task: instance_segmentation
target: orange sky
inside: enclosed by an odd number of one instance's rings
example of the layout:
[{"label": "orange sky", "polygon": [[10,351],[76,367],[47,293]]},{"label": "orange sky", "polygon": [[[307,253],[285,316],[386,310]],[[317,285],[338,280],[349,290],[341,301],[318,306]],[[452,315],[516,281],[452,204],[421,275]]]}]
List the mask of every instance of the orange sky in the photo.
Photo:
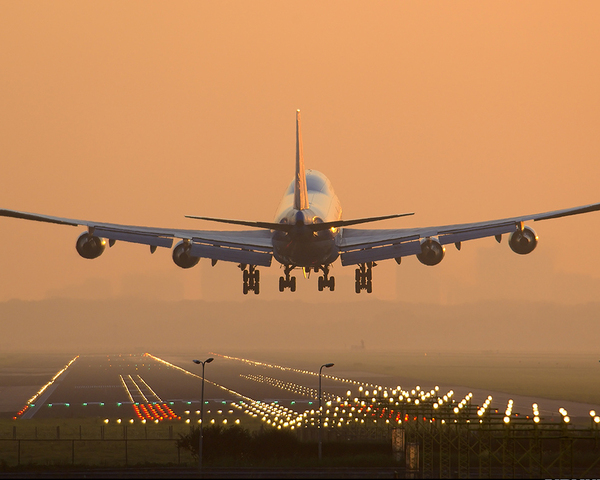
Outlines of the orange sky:
[{"label": "orange sky", "polygon": [[[2,165],[0,208],[116,223],[212,229],[220,226],[182,218],[186,214],[270,221],[294,170],[295,109],[302,109],[305,164],[329,176],[348,218],[414,211],[416,216],[379,223],[376,228],[471,222],[600,202],[600,3],[563,1],[441,2],[266,1],[172,2],[18,2],[0,4],[0,152]],[[374,272],[374,295],[354,294],[354,269],[335,264],[336,292],[317,292],[316,278],[299,282],[296,294],[277,292],[278,264],[262,271],[261,298],[292,298],[310,301],[336,301],[374,298],[443,303],[499,298],[528,298],[565,303],[596,300],[600,285],[600,213],[534,223],[541,244],[530,256],[521,257],[490,239],[467,242],[460,253],[450,246],[442,264],[427,268],[414,258],[382,262]],[[207,259],[188,272],[173,265],[170,252],[161,248],[151,257],[146,246],[118,243],[96,261],[83,260],[75,252],[75,241],[82,229],[0,218],[0,301],[16,298],[146,296],[150,298],[243,300],[241,272],[232,264],[219,263],[213,269]]]}]

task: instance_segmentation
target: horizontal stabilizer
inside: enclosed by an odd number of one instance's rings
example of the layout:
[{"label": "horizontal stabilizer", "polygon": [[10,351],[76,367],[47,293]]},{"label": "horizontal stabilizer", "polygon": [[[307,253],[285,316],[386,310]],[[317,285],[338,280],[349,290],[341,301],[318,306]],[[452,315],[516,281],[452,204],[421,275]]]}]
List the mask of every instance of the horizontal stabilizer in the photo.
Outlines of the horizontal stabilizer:
[{"label": "horizontal stabilizer", "polygon": [[248,221],[228,219],[224,219],[208,217],[186,215],[186,218],[196,219],[216,222],[237,225],[241,225],[259,228],[275,230],[287,232],[291,231],[293,226],[288,224],[282,224],[271,222],[264,222]]},{"label": "horizontal stabilizer", "polygon": [[[305,227],[315,232],[322,231],[332,228],[336,228],[353,225],[378,221],[406,216],[414,215],[414,211],[410,213],[396,214],[376,217],[372,217],[350,220],[341,220],[305,225]],[[247,226],[286,232],[292,231],[294,226],[290,224],[286,224],[270,222],[265,222],[249,221],[208,217],[186,215],[187,218],[218,222],[222,223]]]},{"label": "horizontal stabilizer", "polygon": [[414,215],[414,211],[410,213],[397,214],[375,217],[368,217],[359,219],[347,220],[341,220],[326,222],[310,225],[310,228],[314,231],[319,231],[326,230],[330,228],[336,228],[367,223],[401,217]]}]

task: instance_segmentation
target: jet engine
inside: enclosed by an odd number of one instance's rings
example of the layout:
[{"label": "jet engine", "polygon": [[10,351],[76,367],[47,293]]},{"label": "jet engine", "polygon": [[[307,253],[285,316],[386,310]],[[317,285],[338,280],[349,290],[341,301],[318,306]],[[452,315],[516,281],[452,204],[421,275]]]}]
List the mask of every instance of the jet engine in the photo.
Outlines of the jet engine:
[{"label": "jet engine", "polygon": [[76,243],[76,249],[80,256],[87,259],[94,259],[100,256],[104,252],[106,245],[106,241],[103,239],[93,235],[87,232],[83,232],[79,237]]},{"label": "jet engine", "polygon": [[425,265],[429,266],[433,266],[439,264],[444,257],[445,253],[445,248],[441,245],[437,239],[433,238],[428,238],[423,240],[421,244],[421,253],[417,255],[418,260]]},{"label": "jet engine", "polygon": [[510,248],[516,253],[522,255],[531,253],[536,248],[538,241],[537,235],[531,227],[525,226],[522,230],[518,230],[510,234],[509,241]]},{"label": "jet engine", "polygon": [[189,254],[189,243],[182,241],[177,244],[173,250],[173,260],[176,265],[182,268],[187,269],[192,267],[198,264],[200,257],[196,257]]}]

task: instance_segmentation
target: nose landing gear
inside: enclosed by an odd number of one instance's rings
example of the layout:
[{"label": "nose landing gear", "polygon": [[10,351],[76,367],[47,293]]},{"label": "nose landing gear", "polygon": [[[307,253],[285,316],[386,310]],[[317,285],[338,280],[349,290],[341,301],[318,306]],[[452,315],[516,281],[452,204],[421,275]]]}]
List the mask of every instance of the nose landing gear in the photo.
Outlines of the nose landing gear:
[{"label": "nose landing gear", "polygon": [[284,269],[285,279],[282,275],[279,279],[279,291],[282,292],[288,287],[294,293],[296,289],[296,277],[290,277],[290,273],[294,267],[287,264]]},{"label": "nose landing gear", "polygon": [[259,289],[260,281],[260,273],[257,269],[255,265],[250,265],[240,264],[239,268],[243,270],[243,293],[246,294],[250,291],[254,291],[255,294],[259,294],[260,288]]},{"label": "nose landing gear", "polygon": [[372,293],[372,267],[376,266],[376,262],[369,262],[367,263],[359,264],[359,268],[355,269],[355,290],[358,295],[361,290],[365,289],[368,293]]}]

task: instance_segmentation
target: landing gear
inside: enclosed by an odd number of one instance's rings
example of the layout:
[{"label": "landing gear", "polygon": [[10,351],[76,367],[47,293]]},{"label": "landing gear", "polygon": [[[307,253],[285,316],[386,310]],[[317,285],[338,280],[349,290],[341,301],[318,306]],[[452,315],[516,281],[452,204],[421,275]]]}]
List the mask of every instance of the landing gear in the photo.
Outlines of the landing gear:
[{"label": "landing gear", "polygon": [[361,290],[365,289],[368,293],[372,293],[372,267],[376,266],[376,262],[369,262],[367,263],[359,264],[359,268],[355,269],[355,290],[358,295]]},{"label": "landing gear", "polygon": [[290,277],[290,273],[294,267],[287,264],[284,269],[285,277],[281,276],[279,280],[279,291],[282,292],[287,288],[291,288],[289,289],[293,292],[297,291],[296,290],[296,277]]},{"label": "landing gear", "polygon": [[[329,265],[325,265],[321,267],[323,272],[323,276],[319,276],[318,281],[318,290],[323,292],[324,288],[330,288],[330,291],[334,291],[335,285],[335,279],[333,276],[328,279],[329,271]],[[318,271],[316,267],[315,266],[315,271]]]},{"label": "landing gear", "polygon": [[243,293],[246,294],[250,291],[254,291],[255,294],[259,294],[260,273],[254,265],[250,265],[240,264],[239,268],[243,270]]}]

